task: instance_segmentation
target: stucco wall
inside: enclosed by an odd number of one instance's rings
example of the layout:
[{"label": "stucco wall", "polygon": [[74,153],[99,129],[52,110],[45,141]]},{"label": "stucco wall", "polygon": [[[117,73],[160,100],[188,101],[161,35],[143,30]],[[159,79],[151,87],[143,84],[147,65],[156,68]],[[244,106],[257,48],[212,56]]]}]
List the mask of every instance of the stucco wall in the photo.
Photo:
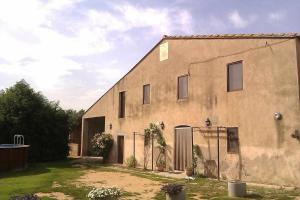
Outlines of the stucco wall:
[{"label": "stucco wall", "polygon": [[[82,118],[105,116],[105,132],[111,132],[114,136],[125,135],[125,159],[133,154],[132,132],[144,133],[150,122],[164,121],[165,126],[164,133],[169,149],[167,165],[171,170],[173,166],[174,127],[180,125],[188,125],[194,127],[204,126],[204,121],[208,116],[212,121],[213,126],[220,125],[239,128],[240,154],[228,154],[226,144],[226,134],[221,135],[221,176],[229,179],[241,176],[245,180],[264,183],[295,185],[300,185],[300,142],[290,136],[295,129],[300,129],[299,94],[297,61],[297,55],[295,39],[173,39],[166,39],[162,42],[169,42],[169,60],[159,61],[159,47],[155,48],[136,68],[122,79],[97,102]],[[227,63],[243,60],[243,91],[227,92]],[[216,160],[216,137],[195,131],[194,143],[199,144],[205,160]],[[177,77],[189,73],[189,99],[177,101]],[[119,91],[126,91],[126,111],[124,120],[118,118]],[[142,89],[145,84],[151,84],[151,105],[142,105]],[[143,165],[144,156],[143,137],[137,137],[136,152],[139,164]],[[279,121],[274,120],[274,112],[280,112],[284,117]],[[111,155],[112,161],[116,159],[116,148]],[[86,127],[83,127],[83,140],[85,136]],[[85,153],[85,144],[81,152]],[[112,130],[107,126],[112,123]],[[203,166],[199,162],[200,170]]]}]

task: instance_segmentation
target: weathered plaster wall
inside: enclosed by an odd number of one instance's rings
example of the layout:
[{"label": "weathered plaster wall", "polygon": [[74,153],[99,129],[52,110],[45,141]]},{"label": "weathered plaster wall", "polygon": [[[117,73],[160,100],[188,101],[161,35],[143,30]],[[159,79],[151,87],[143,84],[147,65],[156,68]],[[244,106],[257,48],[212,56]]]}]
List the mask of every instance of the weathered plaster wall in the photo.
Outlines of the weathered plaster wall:
[{"label": "weathered plaster wall", "polygon": [[[241,177],[245,180],[266,183],[300,185],[300,142],[290,136],[295,129],[300,129],[299,94],[297,55],[295,39],[173,39],[162,41],[169,43],[169,59],[159,62],[159,47],[155,48],[136,68],[122,79],[110,90],[84,115],[83,119],[100,116],[105,116],[105,132],[111,132],[114,136],[125,135],[125,159],[133,154],[133,131],[143,133],[145,128],[152,122],[164,121],[165,126],[164,133],[169,149],[167,165],[171,170],[173,166],[174,127],[180,125],[187,125],[195,127],[204,126],[204,122],[207,117],[211,119],[214,126],[220,125],[239,128],[240,148],[240,154],[227,154],[226,135],[224,133],[221,138],[221,173],[224,178],[232,178]],[[227,92],[227,63],[243,60],[243,91]],[[207,160],[216,160],[216,139],[215,134],[207,134],[196,131],[194,142],[200,146],[203,157],[203,163]],[[189,73],[189,99],[177,101],[177,77]],[[118,96],[120,91],[126,91],[126,114],[124,119],[118,119]],[[139,164],[143,166],[144,158],[143,137],[136,137],[136,153]],[[151,84],[151,105],[142,105],[142,89],[145,84]],[[283,119],[279,121],[274,120],[274,112],[279,112],[283,114]],[[84,133],[82,154],[86,153],[87,142]],[[116,160],[117,154],[116,147],[112,153],[111,159]],[[87,132],[87,127],[83,124],[83,133]],[[112,122],[112,131],[107,127]],[[199,162],[200,169],[205,168]]]}]

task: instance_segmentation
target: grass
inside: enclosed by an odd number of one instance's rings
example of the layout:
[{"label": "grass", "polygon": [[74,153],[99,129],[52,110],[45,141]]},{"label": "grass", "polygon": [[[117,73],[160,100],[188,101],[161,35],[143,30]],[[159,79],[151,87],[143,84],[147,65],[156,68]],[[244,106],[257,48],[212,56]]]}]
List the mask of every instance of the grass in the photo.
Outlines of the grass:
[{"label": "grass", "polygon": [[[221,182],[214,180],[202,178],[197,178],[194,180],[189,180],[169,178],[138,169],[134,169],[118,168],[107,165],[84,164],[84,167],[72,164],[71,160],[56,162],[34,164],[24,171],[12,172],[0,174],[0,200],[9,199],[10,195],[20,194],[42,192],[61,192],[67,195],[74,197],[74,199],[87,199],[86,196],[91,188],[89,187],[76,187],[71,182],[83,175],[85,170],[90,169],[98,171],[104,171],[128,173],[134,176],[145,178],[165,184],[166,183],[175,183],[173,182],[184,184],[187,196],[187,199],[198,199],[200,194],[202,199],[214,199],[218,200],[233,199],[227,197],[227,186],[226,182]],[[277,189],[268,189],[260,187],[255,187],[247,186],[247,190],[253,192],[245,198],[234,198],[237,199],[276,199],[281,200],[295,199],[295,197],[300,196],[300,190],[298,189],[293,190]],[[165,199],[165,196],[163,192],[156,193],[155,199],[160,200]],[[124,191],[124,196],[136,196],[137,194]],[[54,182],[61,186],[59,187],[52,188]],[[49,200],[52,198],[43,198],[43,200]]]}]

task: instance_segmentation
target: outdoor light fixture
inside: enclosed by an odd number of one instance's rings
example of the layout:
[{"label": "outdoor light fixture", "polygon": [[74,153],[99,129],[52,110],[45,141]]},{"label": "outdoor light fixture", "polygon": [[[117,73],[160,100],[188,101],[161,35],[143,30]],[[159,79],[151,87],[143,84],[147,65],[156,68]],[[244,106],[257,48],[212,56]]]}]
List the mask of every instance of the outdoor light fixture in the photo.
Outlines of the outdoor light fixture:
[{"label": "outdoor light fixture", "polygon": [[111,131],[112,128],[112,124],[110,122],[109,127]]},{"label": "outdoor light fixture", "polygon": [[205,123],[207,127],[211,126],[211,122],[209,118],[207,118],[205,122]]},{"label": "outdoor light fixture", "polygon": [[281,120],[282,118],[282,114],[278,112],[275,112],[274,115],[275,120]]},{"label": "outdoor light fixture", "polygon": [[162,130],[164,129],[165,125],[163,121],[162,120],[159,124]]}]

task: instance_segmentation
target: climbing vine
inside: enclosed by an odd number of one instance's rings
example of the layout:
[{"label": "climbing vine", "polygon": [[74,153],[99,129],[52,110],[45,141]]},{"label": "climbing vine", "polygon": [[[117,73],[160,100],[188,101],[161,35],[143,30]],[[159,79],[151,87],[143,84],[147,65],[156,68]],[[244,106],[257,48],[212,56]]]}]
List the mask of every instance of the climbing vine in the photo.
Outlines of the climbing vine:
[{"label": "climbing vine", "polygon": [[156,160],[156,164],[161,163],[163,162],[161,161],[165,161],[165,156],[167,145],[164,137],[160,128],[160,127],[153,123],[150,123],[149,128],[146,128],[144,131],[144,135],[145,135],[144,139],[144,143],[145,147],[149,147],[151,138],[155,139],[157,144],[157,148],[159,149],[159,154]]}]

